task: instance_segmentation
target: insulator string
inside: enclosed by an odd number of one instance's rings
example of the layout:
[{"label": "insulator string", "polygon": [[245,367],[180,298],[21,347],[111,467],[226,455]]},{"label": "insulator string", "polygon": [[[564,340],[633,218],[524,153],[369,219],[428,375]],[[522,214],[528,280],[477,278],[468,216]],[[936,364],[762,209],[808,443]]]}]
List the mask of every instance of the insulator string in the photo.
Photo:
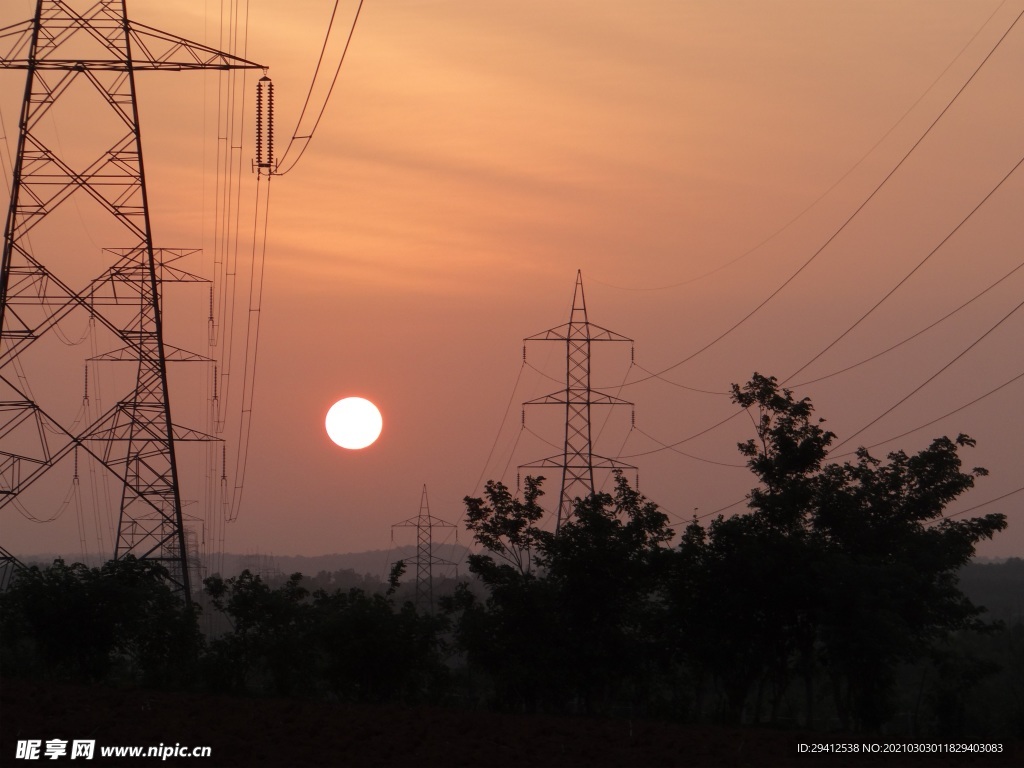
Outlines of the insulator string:
[{"label": "insulator string", "polygon": [[265,170],[268,175],[275,172],[277,166],[274,155],[274,90],[273,81],[265,75],[257,82],[256,103],[256,148],[255,169],[259,174]]}]

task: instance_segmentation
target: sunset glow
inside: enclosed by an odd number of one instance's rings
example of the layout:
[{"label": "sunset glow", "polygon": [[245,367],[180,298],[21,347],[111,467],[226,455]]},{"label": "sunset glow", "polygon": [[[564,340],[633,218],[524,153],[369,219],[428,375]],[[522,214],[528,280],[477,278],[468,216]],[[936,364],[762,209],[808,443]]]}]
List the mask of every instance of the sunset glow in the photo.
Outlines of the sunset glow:
[{"label": "sunset glow", "polygon": [[[964,459],[990,471],[949,513],[976,506],[1008,515],[1009,530],[978,547],[984,557],[1024,554],[1020,456],[1024,421],[1021,358],[1024,169],[1013,170],[1024,155],[1024,23],[1020,1],[800,0],[474,1],[366,3],[334,91],[302,160],[285,175],[255,181],[254,96],[261,72],[138,72],[139,116],[155,245],[191,250],[164,283],[164,338],[182,361],[168,363],[174,429],[204,440],[182,441],[176,461],[189,514],[220,528],[207,539],[230,550],[298,554],[386,548],[390,522],[413,514],[420,487],[429,482],[434,515],[455,521],[490,478],[514,487],[525,466],[561,452],[565,409],[522,406],[565,386],[566,352],[553,343],[522,351],[524,337],[568,321],[577,269],[583,273],[590,321],[634,339],[634,350],[595,349],[592,384],[634,404],[633,410],[594,408],[594,452],[638,467],[644,492],[682,530],[691,516],[740,513],[755,481],[736,446],[752,437],[752,421],[729,400],[730,387],[762,372],[809,398],[842,445],[829,460],[846,461],[860,445],[876,456],[921,450],[935,437],[965,433],[978,442]],[[94,510],[90,499],[117,498],[116,478],[89,474],[83,441],[77,479],[73,451],[64,452],[53,489],[37,482],[28,514],[55,521],[44,526],[10,506],[3,510],[4,546],[17,553],[113,551],[117,511]],[[331,14],[330,2],[252,3],[245,54],[273,78],[278,151],[295,132]],[[24,375],[40,399],[64,384],[56,414],[71,424],[84,398],[97,414],[113,408],[133,382],[129,363],[107,360],[123,344],[78,342],[89,326],[73,303],[54,333],[27,352]],[[81,294],[104,269],[103,249],[120,245],[95,224],[103,210],[84,193],[56,211],[57,234],[32,233],[40,255],[68,261],[68,286]],[[363,391],[387,406],[388,437],[355,458],[327,445],[321,425],[338,392]],[[80,78],[41,125],[79,173],[110,147],[89,114],[75,111],[89,88]],[[218,47],[226,40],[216,3],[127,3],[137,22]],[[11,174],[26,73],[0,69],[4,174]],[[47,362],[71,350],[89,361],[87,390],[81,365],[59,380]],[[32,17],[32,0],[7,0],[0,9],[0,28]],[[225,143],[223,94],[237,93],[236,137]],[[57,514],[76,478],[83,490],[82,514]],[[235,167],[238,196],[226,202],[217,174]],[[206,364],[212,341],[235,356],[230,366]],[[545,504],[557,499],[557,470],[546,470]],[[238,507],[222,523],[221,486]],[[338,13],[346,33],[356,3],[340,3]],[[258,328],[258,352],[246,340]]]}]

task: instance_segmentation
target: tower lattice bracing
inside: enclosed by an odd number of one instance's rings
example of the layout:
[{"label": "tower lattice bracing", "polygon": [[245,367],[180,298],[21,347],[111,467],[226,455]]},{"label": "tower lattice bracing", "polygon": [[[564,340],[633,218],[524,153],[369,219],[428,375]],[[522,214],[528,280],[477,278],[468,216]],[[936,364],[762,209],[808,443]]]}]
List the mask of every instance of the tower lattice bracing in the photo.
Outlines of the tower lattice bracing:
[{"label": "tower lattice bracing", "polygon": [[15,557],[4,548],[0,546],[0,592],[5,591],[19,572],[24,570],[24,565]]},{"label": "tower lattice bracing", "polygon": [[604,341],[633,342],[628,338],[588,321],[581,271],[578,271],[569,322],[526,338],[524,341],[557,341],[566,344],[566,360],[565,389],[528,401],[524,405],[562,405],[565,409],[564,453],[521,466],[528,468],[556,468],[561,470],[561,486],[556,521],[556,531],[572,513],[575,499],[589,497],[594,491],[594,470],[636,469],[631,465],[594,454],[592,448],[592,406],[633,406],[630,402],[591,388],[591,343]]},{"label": "tower lattice bracing", "polygon": [[[38,0],[34,18],[0,31],[0,68],[27,70],[4,238],[0,290],[0,506],[36,519],[46,518],[47,484],[57,489],[79,478],[79,460],[113,483],[106,513],[116,512],[115,557],[134,556],[162,562],[187,600],[191,598],[175,443],[211,438],[173,423],[168,388],[168,363],[205,360],[165,342],[164,284],[200,280],[182,267],[192,250],[155,248],[141,141],[136,74],[143,71],[254,68],[256,64],[129,20],[124,0]],[[106,405],[97,407],[95,366],[109,373]]]},{"label": "tower lattice bracing", "polygon": [[419,512],[417,516],[393,525],[392,528],[415,527],[417,532],[417,551],[414,563],[416,570],[415,595],[415,606],[433,611],[433,566],[456,566],[453,562],[434,555],[433,548],[434,529],[456,529],[455,525],[434,516],[430,513],[426,484],[423,485]]}]

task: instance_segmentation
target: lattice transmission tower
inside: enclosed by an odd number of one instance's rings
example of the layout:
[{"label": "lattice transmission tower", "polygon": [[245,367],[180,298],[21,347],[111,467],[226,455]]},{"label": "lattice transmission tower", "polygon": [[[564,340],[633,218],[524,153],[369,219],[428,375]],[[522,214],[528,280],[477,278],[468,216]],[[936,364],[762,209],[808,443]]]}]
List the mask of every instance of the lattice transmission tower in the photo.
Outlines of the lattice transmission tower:
[{"label": "lattice transmission tower", "polygon": [[[0,292],[0,505],[37,518],[51,496],[73,472],[77,484],[79,459],[113,480],[116,489],[103,507],[117,514],[115,557],[134,556],[163,563],[187,602],[192,599],[175,443],[214,438],[173,423],[168,388],[168,363],[207,359],[166,343],[163,285],[201,279],[183,269],[181,261],[194,251],[156,248],[154,241],[141,140],[136,77],[137,72],[263,68],[257,64],[130,20],[123,0],[38,0],[34,18],[0,30],[0,68],[27,70],[4,238]],[[89,366],[102,365],[116,392],[110,407],[89,409]],[[77,340],[67,329],[89,329]]]},{"label": "lattice transmission tower", "polygon": [[422,490],[419,512],[417,516],[392,525],[392,538],[395,528],[417,528],[417,551],[414,563],[416,570],[415,597],[415,605],[419,608],[425,607],[429,610],[433,611],[433,566],[457,567],[456,563],[434,555],[433,550],[433,535],[435,529],[455,529],[457,534],[457,528],[454,524],[431,515],[430,511],[426,484]]},{"label": "lattice transmission tower", "polygon": [[524,468],[555,468],[561,470],[561,486],[556,521],[556,533],[572,513],[576,499],[588,497],[594,493],[594,470],[635,470],[635,466],[595,454],[592,449],[591,410],[593,406],[633,406],[631,402],[595,389],[591,386],[591,343],[609,341],[633,343],[631,339],[588,321],[581,271],[578,271],[569,322],[528,337],[524,341],[556,341],[566,344],[565,389],[528,401],[524,405],[561,405],[565,408],[564,446],[563,453],[520,466]]}]

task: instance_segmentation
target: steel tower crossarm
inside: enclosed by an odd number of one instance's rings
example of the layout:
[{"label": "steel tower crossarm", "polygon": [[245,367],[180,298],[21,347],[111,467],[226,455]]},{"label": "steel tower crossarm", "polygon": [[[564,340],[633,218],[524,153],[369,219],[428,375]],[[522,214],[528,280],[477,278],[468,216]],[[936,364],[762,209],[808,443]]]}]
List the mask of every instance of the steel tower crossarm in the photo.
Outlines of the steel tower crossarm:
[{"label": "steel tower crossarm", "polygon": [[[0,29],[0,68],[67,71],[118,71],[265,69],[262,65],[128,19],[124,0],[111,0],[95,3],[83,11],[74,11],[75,3],[64,0],[39,0],[35,18]],[[89,45],[83,45],[80,32],[88,33]],[[43,45],[38,45],[40,32],[48,38]]]}]

